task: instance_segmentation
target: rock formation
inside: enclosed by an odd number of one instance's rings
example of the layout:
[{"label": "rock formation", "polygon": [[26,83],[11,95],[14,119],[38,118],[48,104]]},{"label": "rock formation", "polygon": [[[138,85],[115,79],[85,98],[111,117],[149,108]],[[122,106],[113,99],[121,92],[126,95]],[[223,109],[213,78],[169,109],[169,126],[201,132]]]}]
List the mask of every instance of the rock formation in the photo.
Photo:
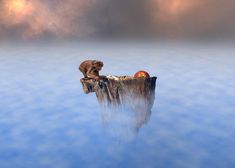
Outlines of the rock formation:
[{"label": "rock formation", "polygon": [[84,92],[88,94],[88,93],[95,92],[98,100],[101,105],[110,108],[117,108],[121,109],[125,108],[134,112],[135,113],[134,118],[133,127],[138,130],[141,126],[149,120],[151,113],[151,109],[154,103],[155,93],[156,77],[144,78],[136,78],[125,76],[118,77],[114,76],[101,76],[99,81],[91,78],[82,78],[81,81],[83,88]]}]

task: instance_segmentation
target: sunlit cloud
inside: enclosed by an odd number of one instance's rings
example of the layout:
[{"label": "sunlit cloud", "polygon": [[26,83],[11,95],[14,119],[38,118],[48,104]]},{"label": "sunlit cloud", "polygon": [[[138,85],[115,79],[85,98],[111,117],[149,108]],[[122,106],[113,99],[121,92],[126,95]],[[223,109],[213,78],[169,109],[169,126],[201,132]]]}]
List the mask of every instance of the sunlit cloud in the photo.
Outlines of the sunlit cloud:
[{"label": "sunlit cloud", "polygon": [[4,0],[0,3],[2,4],[1,9],[0,16],[1,26],[10,31],[18,31],[14,29],[22,28],[17,35],[23,38],[30,38],[48,35],[55,36],[60,38],[68,36],[81,36],[85,35],[91,31],[84,22],[80,23],[84,14],[85,10],[88,10],[90,3],[82,1],[70,0],[66,1],[66,3],[62,1],[57,1],[52,6],[45,2],[38,0]]},{"label": "sunlit cloud", "polygon": [[88,1],[76,0],[53,0],[49,1],[43,0],[0,0],[0,36],[8,38],[21,38],[25,39],[40,38],[58,38],[62,39],[67,38],[102,37],[191,37],[230,37],[235,35],[235,24],[233,16],[235,9],[235,1],[231,0],[218,1],[208,0],[203,1],[197,0],[154,0],[142,1],[128,0],[124,1],[108,0],[92,0]]},{"label": "sunlit cloud", "polygon": [[17,17],[18,16],[22,16],[22,15],[24,16],[33,12],[33,6],[31,2],[30,1],[22,0],[8,0],[10,1],[5,1],[4,4],[5,5],[4,8],[6,8],[7,12],[5,12],[9,15],[12,15],[13,17],[13,15]]},{"label": "sunlit cloud", "polygon": [[196,1],[180,0],[152,0],[152,2],[154,6],[158,6],[158,8],[160,11],[161,15],[166,15],[168,18],[170,14],[172,16],[177,16],[186,12],[197,5]]}]

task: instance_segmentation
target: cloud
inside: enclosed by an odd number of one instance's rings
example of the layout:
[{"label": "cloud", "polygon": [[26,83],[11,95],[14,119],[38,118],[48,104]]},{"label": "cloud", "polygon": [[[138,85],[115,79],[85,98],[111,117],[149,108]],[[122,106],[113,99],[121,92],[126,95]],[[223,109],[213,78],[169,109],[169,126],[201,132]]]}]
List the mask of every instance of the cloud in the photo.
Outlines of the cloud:
[{"label": "cloud", "polygon": [[3,35],[23,38],[42,37],[56,37],[60,38],[69,37],[80,37],[89,34],[92,30],[86,23],[83,18],[83,17],[91,4],[86,1],[82,1],[70,0],[67,1],[55,0],[48,2],[47,1],[33,0],[25,1],[27,0],[17,0],[21,3],[23,3],[21,8],[14,4],[14,0],[0,0],[1,7],[0,18],[1,23],[0,28],[2,36]]},{"label": "cloud", "polygon": [[166,1],[158,0],[152,0],[160,6],[160,12],[157,13],[153,12],[155,15],[155,24],[158,26],[162,26],[161,30],[165,31],[159,33],[173,36],[184,37],[184,36],[191,37],[223,37],[234,36],[235,34],[234,27],[235,29],[235,24],[233,16],[235,12],[235,1],[229,0],[222,1],[204,0],[206,1],[193,0],[189,1],[185,0],[170,0]]},{"label": "cloud", "polygon": [[[86,167],[119,167],[123,165],[127,167],[170,167],[199,167],[234,167],[234,128],[234,110],[235,84],[234,73],[235,51],[233,47],[211,46],[193,46],[187,45],[179,47],[168,44],[153,44],[129,45],[125,42],[120,45],[95,43],[84,45],[70,43],[62,46],[35,46],[30,49],[28,45],[18,46],[1,46],[0,55],[0,78],[4,80],[0,81],[0,131],[1,135],[0,144],[0,167],[40,167]],[[118,75],[123,74],[133,74],[139,69],[145,68],[150,74],[158,76],[156,92],[156,100],[149,123],[140,130],[138,137],[130,142],[120,142],[105,134],[98,103],[94,95],[84,95],[79,80],[81,76],[77,69],[79,62],[92,56],[105,61],[105,65],[102,74],[110,73]],[[123,117],[118,114],[110,114],[114,116]],[[113,120],[121,120],[120,117]]]},{"label": "cloud", "polygon": [[43,0],[0,0],[1,9],[0,14],[0,36],[8,38],[39,38],[44,37],[51,38],[72,38],[95,37],[161,37],[165,38],[200,37],[230,37],[235,35],[235,22],[233,17],[235,13],[235,2],[232,0],[217,1],[209,0],[202,1],[198,0],[148,0],[144,1],[130,0],[91,0],[87,1],[75,0],[53,0],[49,1]]}]

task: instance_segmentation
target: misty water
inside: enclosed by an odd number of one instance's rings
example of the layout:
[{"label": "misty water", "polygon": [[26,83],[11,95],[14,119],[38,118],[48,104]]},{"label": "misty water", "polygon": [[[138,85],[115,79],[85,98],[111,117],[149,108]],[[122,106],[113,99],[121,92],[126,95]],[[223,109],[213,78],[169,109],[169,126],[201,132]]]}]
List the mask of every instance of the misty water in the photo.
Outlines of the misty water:
[{"label": "misty water", "polygon": [[[193,168],[201,167],[226,168],[235,167],[235,48],[230,44],[217,44],[183,43],[179,44],[171,43],[81,43],[72,43],[44,44],[1,44],[0,49],[0,168],[50,168],[109,167],[115,168],[124,167],[140,167],[153,168],[157,167],[178,168]],[[147,70],[151,76],[157,76],[156,97],[149,121],[137,131],[131,129],[131,122],[134,116],[124,109],[121,113],[117,110],[103,111],[97,101],[95,94],[84,95],[80,81],[82,75],[78,70],[78,65],[85,59],[96,59],[101,60],[105,63],[101,74],[108,75],[133,75],[139,70]],[[108,115],[108,122],[104,122],[103,115]],[[112,125],[117,119],[119,124]]]}]

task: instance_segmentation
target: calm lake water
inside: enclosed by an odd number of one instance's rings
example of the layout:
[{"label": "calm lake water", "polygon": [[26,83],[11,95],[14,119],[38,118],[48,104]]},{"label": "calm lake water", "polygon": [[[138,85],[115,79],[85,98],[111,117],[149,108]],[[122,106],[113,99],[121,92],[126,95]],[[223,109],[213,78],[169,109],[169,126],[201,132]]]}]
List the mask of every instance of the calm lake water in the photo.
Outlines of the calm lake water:
[{"label": "calm lake water", "polygon": [[[230,44],[199,44],[193,43],[189,44],[159,43],[77,43],[46,44],[1,44],[0,51],[0,168],[74,168],[83,167],[118,168],[123,167],[154,168],[158,167],[175,168],[235,168],[235,48]],[[146,70],[153,76],[157,76],[156,97],[150,118],[147,124],[142,125],[138,131],[132,129],[133,116],[127,111],[118,112],[112,110],[107,114],[109,122],[104,122],[103,117],[104,113],[98,103],[94,94],[84,94],[80,82],[82,75],[78,70],[78,65],[85,59],[96,59],[101,60],[105,63],[101,74],[124,75],[132,75],[139,70]]]}]

